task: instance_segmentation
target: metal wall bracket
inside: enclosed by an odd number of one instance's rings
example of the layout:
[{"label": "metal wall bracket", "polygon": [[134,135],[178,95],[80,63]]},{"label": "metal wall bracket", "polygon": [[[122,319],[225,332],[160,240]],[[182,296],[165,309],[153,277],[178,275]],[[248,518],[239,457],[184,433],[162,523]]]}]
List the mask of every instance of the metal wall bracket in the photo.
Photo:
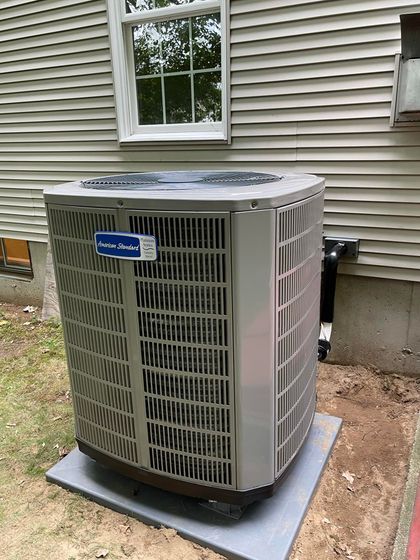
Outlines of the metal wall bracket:
[{"label": "metal wall bracket", "polygon": [[347,247],[347,252],[343,255],[342,259],[351,258],[357,258],[359,253],[359,239],[352,238],[336,237],[324,237],[324,245],[325,253],[327,253],[338,243],[344,243]]}]

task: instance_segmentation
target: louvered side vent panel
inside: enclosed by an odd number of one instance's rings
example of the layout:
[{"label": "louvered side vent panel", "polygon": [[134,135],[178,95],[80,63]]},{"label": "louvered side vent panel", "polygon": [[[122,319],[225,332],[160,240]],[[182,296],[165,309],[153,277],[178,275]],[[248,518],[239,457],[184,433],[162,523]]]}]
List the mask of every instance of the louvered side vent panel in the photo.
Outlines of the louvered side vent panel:
[{"label": "louvered side vent panel", "polygon": [[130,228],[133,233],[145,233],[157,236],[160,256],[156,262],[138,262],[134,264],[136,287],[144,395],[150,467],[153,471],[188,481],[229,488],[235,485],[234,455],[233,370],[232,366],[229,215],[172,216],[133,213],[130,217]]},{"label": "louvered side vent panel", "polygon": [[309,429],[315,409],[316,387],[317,348],[319,329],[323,198],[322,194],[278,211],[277,221],[278,259],[277,293],[277,322],[276,329],[277,337],[276,414],[276,478],[282,473],[294,457]]},{"label": "louvered side vent panel", "polygon": [[138,454],[134,421],[133,398],[129,369],[126,324],[122,280],[119,261],[98,256],[95,251],[94,236],[95,231],[117,231],[115,213],[110,211],[51,206],[49,210],[49,223],[53,241],[53,249],[63,325],[65,333],[68,360],[76,420],[76,436],[100,451],[129,463],[138,464]]}]

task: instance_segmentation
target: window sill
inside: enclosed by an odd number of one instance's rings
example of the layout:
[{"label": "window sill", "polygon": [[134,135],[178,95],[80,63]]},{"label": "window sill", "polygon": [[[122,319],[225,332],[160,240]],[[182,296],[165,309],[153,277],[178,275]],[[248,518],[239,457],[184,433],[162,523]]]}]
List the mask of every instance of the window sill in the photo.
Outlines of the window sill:
[{"label": "window sill", "polygon": [[135,134],[120,139],[120,146],[126,146],[136,144],[170,144],[174,145],[180,142],[184,144],[187,143],[228,143],[228,140],[222,131],[217,131],[211,132],[208,131],[204,132],[165,133],[139,134]]},{"label": "window sill", "polygon": [[22,274],[14,272],[11,272],[0,269],[0,280],[17,280],[25,282],[31,282],[33,279],[33,275],[29,274],[31,273],[26,274]]}]

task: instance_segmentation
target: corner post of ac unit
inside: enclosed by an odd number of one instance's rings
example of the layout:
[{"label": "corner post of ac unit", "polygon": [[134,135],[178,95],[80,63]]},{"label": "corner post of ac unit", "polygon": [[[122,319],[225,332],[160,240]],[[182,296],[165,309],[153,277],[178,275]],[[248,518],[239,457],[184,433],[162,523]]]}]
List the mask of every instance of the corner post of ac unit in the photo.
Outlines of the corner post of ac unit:
[{"label": "corner post of ac unit", "polygon": [[[150,467],[150,460],[148,448],[147,431],[143,428],[146,426],[145,399],[142,371],[143,373],[142,359],[139,342],[139,330],[138,313],[130,312],[126,315],[126,326],[130,379],[136,404],[133,410],[136,434],[136,438],[138,442],[138,460],[144,470]],[[137,308],[136,283],[134,271],[135,261],[127,260],[120,260],[123,286],[122,287],[126,308],[132,310]],[[120,232],[130,232],[130,211],[124,207],[123,201],[118,201],[117,220],[117,225]]]},{"label": "corner post of ac unit", "polygon": [[235,389],[236,409],[238,489],[247,489],[264,485],[273,484],[275,465],[275,345],[275,296],[276,242],[276,210],[252,210],[244,212],[232,212],[232,267],[234,292],[233,297],[233,325],[235,337],[234,355],[235,359]]}]

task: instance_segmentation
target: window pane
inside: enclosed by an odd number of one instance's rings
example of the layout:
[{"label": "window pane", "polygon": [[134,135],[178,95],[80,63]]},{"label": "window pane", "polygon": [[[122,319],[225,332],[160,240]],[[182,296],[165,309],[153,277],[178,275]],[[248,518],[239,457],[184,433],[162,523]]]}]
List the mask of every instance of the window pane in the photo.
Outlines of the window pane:
[{"label": "window pane", "polygon": [[[202,122],[220,122],[222,118],[221,109],[221,36],[220,13],[144,24],[133,27],[133,38],[139,121],[139,125],[154,124],[168,124]],[[154,0],[156,2],[164,3],[168,0]]]},{"label": "window pane", "polygon": [[145,10],[148,10],[153,9],[153,4],[154,4],[153,0],[127,0],[125,1],[126,9],[126,13],[133,13]]},{"label": "window pane", "polygon": [[162,92],[161,87],[161,80],[160,76],[155,78],[137,79],[137,90],[138,106],[139,124],[163,124],[163,119]]},{"label": "window pane", "polygon": [[1,240],[0,241],[0,266],[4,265],[5,264],[4,261],[3,248]]},{"label": "window pane", "polygon": [[189,20],[185,19],[165,22],[160,24],[162,47],[162,58],[163,72],[175,72],[190,70],[190,56],[189,33]]},{"label": "window pane", "polygon": [[161,66],[159,42],[160,40],[160,31],[157,24],[145,24],[134,28],[133,29],[134,56],[135,66],[135,71],[137,76],[144,75],[149,75],[160,74],[160,70]]},{"label": "window pane", "polygon": [[28,243],[25,241],[19,240],[5,239],[3,240],[6,254],[6,264],[10,266],[16,266],[30,268],[30,258],[29,254]]},{"label": "window pane", "polygon": [[178,76],[165,77],[165,89],[166,111],[166,117],[167,123],[187,123],[192,122],[191,82],[190,75],[182,75]]},{"label": "window pane", "polygon": [[125,4],[126,6],[126,13],[135,13],[140,11],[149,10],[157,8],[167,7],[177,5],[182,5],[191,3],[194,1],[202,1],[200,0],[126,0]]},{"label": "window pane", "polygon": [[221,33],[220,14],[216,13],[192,18],[193,62],[194,70],[217,68],[221,68]]},{"label": "window pane", "polygon": [[195,106],[196,122],[220,122],[222,119],[222,97],[221,72],[206,72],[204,73],[199,73],[194,75]]}]

